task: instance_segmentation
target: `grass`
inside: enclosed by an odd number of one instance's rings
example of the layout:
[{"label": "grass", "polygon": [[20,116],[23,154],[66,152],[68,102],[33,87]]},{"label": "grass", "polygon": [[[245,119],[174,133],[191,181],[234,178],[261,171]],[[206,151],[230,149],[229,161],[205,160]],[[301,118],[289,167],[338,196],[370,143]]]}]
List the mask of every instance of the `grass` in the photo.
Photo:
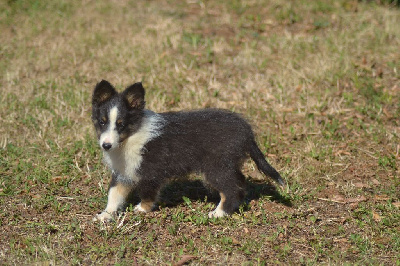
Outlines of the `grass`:
[{"label": "grass", "polygon": [[[321,264],[400,264],[399,162],[400,72],[400,12],[397,1],[204,1],[86,1],[82,2],[58,1],[15,0],[0,2],[0,120],[0,201],[3,210],[0,214],[1,241],[0,257],[4,264],[156,264]],[[269,160],[288,182],[286,190],[276,189],[256,171],[253,162],[246,162],[243,169],[248,179],[248,191],[246,201],[237,213],[226,219],[209,219],[206,214],[215,207],[218,197],[202,185],[198,177],[169,184],[162,193],[157,211],[144,215],[136,215],[131,208],[114,223],[107,225],[92,223],[91,218],[105,206],[109,172],[101,163],[101,155],[90,120],[90,99],[93,87],[100,79],[107,79],[120,89],[141,80],[147,89],[147,107],[158,112],[213,107],[236,110],[252,121],[258,141]]]}]

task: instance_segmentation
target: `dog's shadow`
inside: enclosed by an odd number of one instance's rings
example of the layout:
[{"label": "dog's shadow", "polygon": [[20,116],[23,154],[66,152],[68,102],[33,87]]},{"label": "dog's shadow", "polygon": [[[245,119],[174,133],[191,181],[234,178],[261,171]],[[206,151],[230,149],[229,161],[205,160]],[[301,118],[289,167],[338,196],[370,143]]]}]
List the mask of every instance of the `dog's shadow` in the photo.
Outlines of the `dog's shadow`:
[{"label": "dog's shadow", "polygon": [[[193,201],[205,201],[214,203],[217,205],[220,199],[218,192],[213,189],[201,180],[197,179],[186,179],[184,180],[180,179],[171,181],[161,190],[158,200],[158,205],[165,207],[175,207],[183,203],[185,197]],[[264,196],[268,196],[271,201],[291,207],[292,205],[288,197],[282,195],[273,184],[266,182],[258,182],[246,179],[246,190],[245,203],[248,203],[253,200],[257,200]],[[131,202],[138,202],[141,200],[135,195]]]}]

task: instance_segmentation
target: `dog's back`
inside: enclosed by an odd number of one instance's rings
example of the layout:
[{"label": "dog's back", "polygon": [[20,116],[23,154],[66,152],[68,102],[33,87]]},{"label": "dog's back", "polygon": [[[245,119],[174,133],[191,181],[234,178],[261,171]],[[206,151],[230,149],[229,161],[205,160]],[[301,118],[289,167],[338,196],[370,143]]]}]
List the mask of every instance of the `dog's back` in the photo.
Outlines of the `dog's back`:
[{"label": "dog's back", "polygon": [[155,175],[161,178],[184,175],[190,172],[206,172],[215,167],[222,168],[237,168],[244,158],[248,154],[251,142],[254,139],[252,130],[248,123],[237,114],[223,110],[209,109],[204,110],[187,112],[165,113],[160,114],[164,121],[164,125],[161,130],[160,136],[147,143],[144,148],[143,161],[140,171],[143,175],[151,170],[153,176]]}]

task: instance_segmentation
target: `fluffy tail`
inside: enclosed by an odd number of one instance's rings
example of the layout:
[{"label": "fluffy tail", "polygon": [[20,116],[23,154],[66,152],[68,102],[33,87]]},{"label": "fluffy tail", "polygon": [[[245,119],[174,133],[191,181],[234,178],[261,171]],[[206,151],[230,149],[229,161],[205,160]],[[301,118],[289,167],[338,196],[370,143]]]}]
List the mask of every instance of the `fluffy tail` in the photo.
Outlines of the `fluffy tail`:
[{"label": "fluffy tail", "polygon": [[250,148],[250,156],[257,166],[260,171],[273,179],[282,186],[286,185],[285,184],[284,180],[282,179],[280,175],[265,159],[263,154],[260,150],[254,140]]}]

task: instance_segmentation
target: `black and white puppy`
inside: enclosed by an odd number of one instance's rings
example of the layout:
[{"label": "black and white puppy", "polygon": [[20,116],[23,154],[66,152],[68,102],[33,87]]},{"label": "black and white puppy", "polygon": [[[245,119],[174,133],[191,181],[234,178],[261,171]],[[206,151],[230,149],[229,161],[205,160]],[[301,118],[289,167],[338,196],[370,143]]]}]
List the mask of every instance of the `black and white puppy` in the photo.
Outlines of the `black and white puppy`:
[{"label": "black and white puppy", "polygon": [[112,171],[112,178],[108,192],[108,202],[104,211],[96,216],[94,220],[106,221],[112,219],[116,212],[123,209],[128,195],[135,188],[142,202],[135,206],[135,211],[144,212],[151,211],[157,198],[159,191],[169,178],[188,175],[190,173],[203,173],[206,182],[219,192],[221,199],[216,209],[209,213],[209,217],[221,217],[232,213],[238,208],[245,195],[245,178],[240,170],[244,160],[248,155],[254,160],[259,170],[272,178],[282,186],[284,182],[279,174],[265,159],[257,145],[250,125],[237,114],[225,110],[207,109],[197,111],[157,113],[145,109],[145,92],[141,83],[136,83],[128,87],[123,93],[118,93],[110,83],[104,80],[96,85],[92,99],[92,118],[103,153],[104,161]]}]

